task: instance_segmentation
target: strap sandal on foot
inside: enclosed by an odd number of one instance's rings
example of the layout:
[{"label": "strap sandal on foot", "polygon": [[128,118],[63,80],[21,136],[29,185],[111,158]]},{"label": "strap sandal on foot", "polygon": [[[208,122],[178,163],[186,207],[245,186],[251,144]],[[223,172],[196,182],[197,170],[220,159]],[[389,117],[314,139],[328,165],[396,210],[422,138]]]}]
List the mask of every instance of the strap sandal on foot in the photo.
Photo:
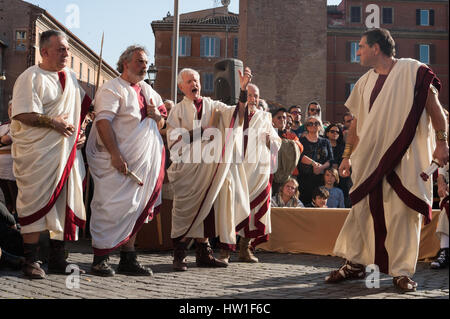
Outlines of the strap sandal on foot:
[{"label": "strap sandal on foot", "polygon": [[40,267],[40,263],[38,262],[26,262],[22,269],[25,276],[31,279],[45,279],[46,277],[45,271]]},{"label": "strap sandal on foot", "polygon": [[358,264],[354,264],[348,261],[346,263],[337,270],[331,272],[324,280],[328,283],[337,283],[346,280],[360,279],[364,279],[366,275],[365,268],[363,265]]},{"label": "strap sandal on foot", "polygon": [[395,287],[404,292],[412,292],[416,291],[418,284],[412,280],[407,276],[399,276],[393,278],[393,283]]}]

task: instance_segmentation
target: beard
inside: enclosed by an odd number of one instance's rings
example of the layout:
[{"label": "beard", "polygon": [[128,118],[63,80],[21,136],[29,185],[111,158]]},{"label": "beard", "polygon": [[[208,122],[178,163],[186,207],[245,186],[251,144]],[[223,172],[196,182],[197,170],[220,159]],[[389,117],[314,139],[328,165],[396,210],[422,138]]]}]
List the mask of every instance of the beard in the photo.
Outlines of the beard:
[{"label": "beard", "polygon": [[143,81],[145,78],[145,74],[142,75],[134,73],[132,71],[128,69],[127,72],[127,76],[130,80],[133,83],[137,83]]}]

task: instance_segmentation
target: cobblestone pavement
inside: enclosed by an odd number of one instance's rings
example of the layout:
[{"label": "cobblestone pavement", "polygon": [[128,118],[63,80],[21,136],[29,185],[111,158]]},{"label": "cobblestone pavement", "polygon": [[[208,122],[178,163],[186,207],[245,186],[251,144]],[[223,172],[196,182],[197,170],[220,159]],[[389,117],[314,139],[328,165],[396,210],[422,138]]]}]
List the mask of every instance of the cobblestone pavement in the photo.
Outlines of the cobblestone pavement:
[{"label": "cobblestone pavement", "polygon": [[[0,299],[161,299],[264,299],[430,299],[449,299],[449,270],[430,270],[427,263],[419,261],[414,279],[419,285],[417,292],[400,294],[393,286],[391,277],[383,275],[374,283],[379,284],[379,288],[368,289],[364,280],[344,282],[339,284],[324,284],[324,276],[342,264],[342,258],[304,254],[282,254],[257,251],[261,263],[255,264],[232,262],[227,269],[216,269],[196,268],[195,263],[195,252],[191,250],[188,257],[189,271],[181,273],[173,273],[171,252],[139,253],[139,259],[141,263],[152,268],[154,277],[131,277],[120,275],[110,278],[96,277],[88,273],[79,277],[79,288],[76,287],[76,282],[63,275],[50,275],[44,280],[29,280],[23,277],[21,272],[5,270],[0,270]],[[88,240],[68,245],[71,252],[68,261],[77,265],[88,272],[92,261],[92,255]],[[120,256],[116,253],[111,256],[111,265],[116,269]],[[237,260],[237,254],[232,254],[232,259]]]}]

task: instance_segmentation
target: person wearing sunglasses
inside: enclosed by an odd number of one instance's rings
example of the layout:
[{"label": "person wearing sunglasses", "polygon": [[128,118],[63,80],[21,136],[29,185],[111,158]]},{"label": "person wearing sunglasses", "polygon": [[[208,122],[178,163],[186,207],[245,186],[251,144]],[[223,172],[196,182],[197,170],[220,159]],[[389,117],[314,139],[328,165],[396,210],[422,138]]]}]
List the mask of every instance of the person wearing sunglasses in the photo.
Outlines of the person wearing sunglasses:
[{"label": "person wearing sunglasses", "polygon": [[299,138],[305,129],[301,122],[302,117],[302,113],[301,108],[299,105],[294,105],[289,108],[289,112],[292,116],[293,118],[293,123],[291,129],[291,131],[297,135]]},{"label": "person wearing sunglasses", "polygon": [[[325,135],[330,142],[333,150],[333,162],[331,163],[333,168],[338,169],[342,161],[342,157],[345,147],[345,143],[342,128],[336,123],[332,123],[327,127],[325,131]],[[349,192],[352,185],[351,177],[341,177],[339,180],[339,188],[341,188],[344,194],[345,207],[351,207],[351,203],[349,197]]]},{"label": "person wearing sunglasses", "polygon": [[[274,180],[272,185],[272,189],[275,194],[279,189],[287,177],[291,175],[298,178],[299,173],[297,166],[299,162],[306,166],[313,167],[317,167],[320,165],[303,153],[304,148],[297,135],[292,132],[286,130],[287,122],[287,110],[282,107],[272,113],[273,115],[272,119],[274,128],[278,130],[278,134],[282,138],[283,142],[278,153],[278,161],[279,165],[277,170],[274,175]],[[292,146],[296,144],[296,147]]]},{"label": "person wearing sunglasses", "polygon": [[319,103],[315,101],[311,101],[313,102],[310,102],[307,108],[307,115],[308,117],[313,116],[317,116],[321,118],[321,108]]},{"label": "person wearing sunglasses", "polygon": [[331,123],[325,130],[325,137],[329,140],[332,147],[333,151],[334,158],[332,163],[331,163],[334,168],[338,169],[339,166],[342,160],[342,155],[344,151],[345,145],[345,143],[343,139],[343,135],[342,131],[339,126],[335,123]]},{"label": "person wearing sunglasses", "polygon": [[306,121],[305,126],[307,130],[307,134],[300,138],[300,142],[304,147],[304,155],[311,159],[313,161],[319,164],[319,165],[313,167],[306,165],[302,162],[298,165],[299,171],[298,179],[300,186],[300,200],[304,203],[310,203],[312,199],[312,191],[317,187],[323,185],[323,175],[326,168],[330,167],[333,160],[333,151],[329,140],[320,136],[320,134],[323,130],[323,126],[320,117],[316,116],[310,116]]},{"label": "person wearing sunglasses", "polygon": [[[322,117],[321,112],[321,108],[319,103],[315,101],[311,101],[308,105],[306,115],[307,118],[314,116],[318,117],[320,120]],[[299,137],[305,136],[308,132],[305,125],[302,125],[299,130]],[[327,127],[325,127],[322,122],[322,128],[324,129]],[[321,129],[320,134],[324,133]]]}]

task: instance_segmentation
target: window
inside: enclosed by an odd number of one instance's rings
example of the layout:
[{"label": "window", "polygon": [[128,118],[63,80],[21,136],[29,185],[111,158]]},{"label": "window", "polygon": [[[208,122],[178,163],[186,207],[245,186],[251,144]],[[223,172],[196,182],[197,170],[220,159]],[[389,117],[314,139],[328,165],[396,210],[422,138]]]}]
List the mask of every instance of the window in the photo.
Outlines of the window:
[{"label": "window", "polygon": [[210,92],[208,93],[212,93],[214,90],[214,74],[212,73],[203,73],[202,76],[203,81],[202,88],[205,93]]},{"label": "window", "polygon": [[71,60],[71,67],[73,71],[74,65],[74,58],[72,55]]},{"label": "window", "polygon": [[191,38],[188,36],[180,36],[179,39],[179,56],[181,57],[190,56],[191,54]]},{"label": "window", "polygon": [[18,30],[17,32],[16,30],[16,47],[15,45],[16,51],[26,51],[27,49],[26,43],[27,39],[27,31]]},{"label": "window", "polygon": [[82,80],[82,76],[83,72],[82,74],[83,65],[84,64],[80,63],[79,78],[79,80]]},{"label": "window", "polygon": [[383,8],[382,11],[382,23],[385,24],[393,24],[393,8]]},{"label": "window", "polygon": [[429,10],[420,10],[420,25],[424,26],[428,26],[429,24]]},{"label": "window", "polygon": [[200,49],[201,53],[201,57],[220,57],[220,38],[214,37],[210,37],[206,36],[201,38],[201,47]]},{"label": "window", "polygon": [[416,25],[425,26],[433,26],[434,24],[434,10],[430,9],[431,10],[417,9],[416,12]]},{"label": "window", "polygon": [[419,47],[419,61],[426,64],[430,64],[430,46],[425,44],[420,44]]},{"label": "window", "polygon": [[359,6],[352,6],[350,9],[350,22],[353,23],[360,23],[361,21],[361,7]]},{"label": "window", "polygon": [[233,58],[238,58],[238,53],[239,43],[238,38],[234,38],[233,41]]},{"label": "window", "polygon": [[350,45],[350,62],[355,63],[359,63],[360,61],[360,57],[356,55],[359,48],[359,43],[357,42],[351,42]]},{"label": "window", "polygon": [[87,72],[88,70],[87,75],[87,83],[89,86],[90,82],[90,70],[89,68],[88,68]]}]

